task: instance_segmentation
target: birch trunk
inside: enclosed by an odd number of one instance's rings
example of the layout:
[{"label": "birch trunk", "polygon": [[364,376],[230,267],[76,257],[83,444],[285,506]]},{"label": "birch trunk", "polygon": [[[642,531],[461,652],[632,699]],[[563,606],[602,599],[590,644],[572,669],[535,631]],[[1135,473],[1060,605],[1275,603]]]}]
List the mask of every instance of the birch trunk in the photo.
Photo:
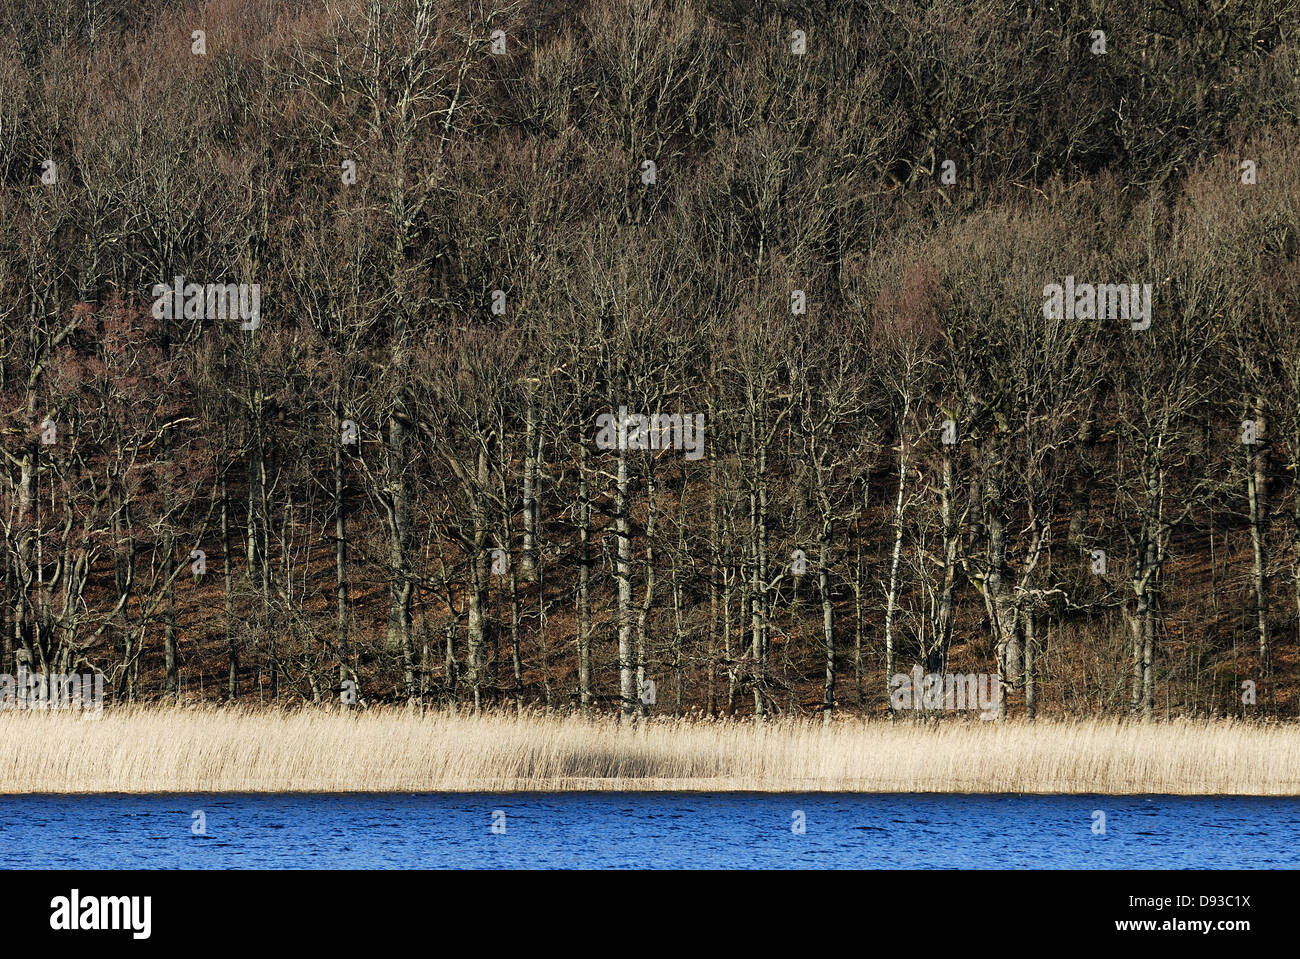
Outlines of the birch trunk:
[{"label": "birch trunk", "polygon": [[617,620],[621,715],[625,723],[632,721],[637,701],[633,660],[632,637],[633,630],[632,611],[631,550],[629,530],[629,475],[627,451],[620,443],[617,462],[615,534],[616,538]]}]

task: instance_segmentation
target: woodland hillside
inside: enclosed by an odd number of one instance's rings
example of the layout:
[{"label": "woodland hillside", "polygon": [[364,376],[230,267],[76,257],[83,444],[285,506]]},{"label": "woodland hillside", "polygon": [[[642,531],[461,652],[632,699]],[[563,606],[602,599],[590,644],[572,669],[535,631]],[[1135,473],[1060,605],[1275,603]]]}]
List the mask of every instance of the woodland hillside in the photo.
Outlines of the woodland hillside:
[{"label": "woodland hillside", "polygon": [[889,710],[889,677],[911,672],[996,674],[1006,689],[1006,715],[1296,716],[1300,700],[1300,2],[1293,0],[742,2],[453,2],[449,0],[0,0],[0,671],[104,672],[111,700],[359,701],[742,717]]}]

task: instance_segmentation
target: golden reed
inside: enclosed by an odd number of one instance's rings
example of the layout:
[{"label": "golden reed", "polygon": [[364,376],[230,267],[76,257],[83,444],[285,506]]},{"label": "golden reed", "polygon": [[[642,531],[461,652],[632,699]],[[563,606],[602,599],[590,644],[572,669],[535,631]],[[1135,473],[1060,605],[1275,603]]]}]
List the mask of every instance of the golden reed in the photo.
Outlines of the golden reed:
[{"label": "golden reed", "polygon": [[1300,795],[1300,726],[1219,722],[1125,723],[1109,721],[1010,723],[953,720],[934,725],[842,718],[825,727],[819,721],[781,720],[767,723],[656,719],[628,729],[611,718],[589,721],[534,712],[469,715],[395,708],[352,712],[318,708],[283,710],[211,707],[119,707],[89,721],[67,712],[0,711],[0,793],[159,792],[643,790],[1221,794]]}]

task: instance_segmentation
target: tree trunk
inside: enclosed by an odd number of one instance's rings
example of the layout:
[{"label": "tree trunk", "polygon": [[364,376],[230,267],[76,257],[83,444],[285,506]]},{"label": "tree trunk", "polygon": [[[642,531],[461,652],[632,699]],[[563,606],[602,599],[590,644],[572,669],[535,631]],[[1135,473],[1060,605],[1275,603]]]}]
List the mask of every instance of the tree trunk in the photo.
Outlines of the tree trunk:
[{"label": "tree trunk", "polygon": [[536,500],[538,464],[537,448],[538,438],[536,399],[535,390],[528,388],[524,445],[523,505],[524,521],[521,566],[526,579],[532,575],[536,562],[536,542],[538,513]]},{"label": "tree trunk", "polygon": [[855,702],[860,710],[864,704],[864,696],[862,662],[863,616],[863,573],[861,535],[860,531],[856,537],[854,592],[855,621],[854,634],[854,656]]},{"label": "tree trunk", "polygon": [[470,565],[470,581],[468,593],[467,652],[469,679],[474,710],[478,712],[482,707],[482,660],[487,638],[484,610],[485,591],[487,578],[487,519],[483,501],[487,488],[487,463],[486,452],[480,448],[477,458],[476,479],[470,490],[472,533]]},{"label": "tree trunk", "polygon": [[767,678],[768,656],[767,617],[767,526],[766,441],[760,435],[762,426],[757,415],[751,429],[756,451],[756,473],[750,492],[751,545],[752,553],[750,600],[750,611],[752,635],[752,651],[755,667],[754,704],[756,722],[762,722],[767,712]]},{"label": "tree trunk", "polygon": [[[339,653],[339,675],[340,687],[352,673],[348,620],[349,595],[347,572],[347,531],[346,527],[344,453],[341,437],[336,436],[334,459],[335,553],[336,577],[336,634]],[[339,403],[336,407],[336,422],[342,424],[344,412]]]},{"label": "tree trunk", "polygon": [[1132,712],[1148,720],[1152,717],[1154,706],[1154,669],[1153,662],[1156,624],[1155,591],[1155,578],[1158,574],[1160,551],[1155,538],[1160,532],[1152,527],[1154,520],[1148,520],[1134,574],[1134,608],[1129,620],[1130,636],[1133,649],[1133,684],[1130,704]]},{"label": "tree trunk", "polygon": [[893,630],[894,613],[897,602],[899,579],[899,569],[904,528],[904,510],[907,464],[905,436],[900,428],[899,442],[898,485],[894,514],[894,531],[889,582],[887,593],[884,630],[885,634],[885,689],[889,715],[892,719],[894,714],[890,692],[890,683],[895,671],[895,648]]},{"label": "tree trunk", "polygon": [[648,704],[645,700],[646,680],[646,657],[648,618],[652,606],[656,577],[654,540],[657,516],[656,485],[653,460],[647,456],[647,515],[645,557],[645,581],[643,599],[637,614],[636,647],[637,715],[642,718],[648,715]]},{"label": "tree trunk", "polygon": [[409,510],[404,472],[407,468],[406,443],[406,428],[399,411],[389,415],[387,424],[389,473],[387,503],[389,533],[388,554],[389,576],[389,603],[387,637],[389,648],[399,650],[403,668],[404,693],[409,702],[417,698],[414,652],[411,631],[412,607],[412,580],[409,552]]},{"label": "tree trunk", "polygon": [[991,465],[986,486],[986,496],[988,548],[988,572],[985,583],[986,597],[993,627],[993,637],[996,645],[999,680],[1003,693],[998,709],[1000,719],[1006,708],[1006,690],[1017,688],[1021,682],[1021,631],[1019,603],[1014,593],[1006,563],[1005,520],[1002,498],[1002,486],[996,475],[1000,463]]},{"label": "tree trunk", "polygon": [[935,625],[934,646],[927,660],[927,672],[945,675],[947,670],[947,658],[951,643],[953,608],[953,598],[959,541],[954,500],[954,490],[951,446],[945,444],[942,448],[941,498],[940,507],[942,535],[943,562]]},{"label": "tree trunk", "polygon": [[225,605],[225,624],[228,658],[227,694],[229,700],[234,701],[239,696],[238,675],[239,661],[233,599],[233,574],[231,554],[230,504],[226,479],[223,470],[221,485],[221,502],[220,517],[223,554],[223,582]]},{"label": "tree trunk", "polygon": [[[1247,445],[1247,491],[1249,511],[1249,522],[1253,554],[1252,581],[1255,604],[1256,634],[1261,674],[1267,676],[1271,670],[1270,641],[1268,621],[1270,604],[1266,549],[1267,525],[1267,457],[1262,447],[1257,445]],[[1263,408],[1257,403],[1255,412],[1256,436],[1263,437]]]},{"label": "tree trunk", "polygon": [[590,547],[591,523],[591,510],[588,471],[588,452],[584,443],[580,448],[579,471],[579,524],[578,645],[579,660],[578,667],[579,697],[581,713],[585,717],[590,716],[593,700],[591,678],[591,611],[589,587],[591,562]]},{"label": "tree trunk", "polygon": [[[711,718],[717,716],[716,681],[716,658],[720,608],[721,536],[717,495],[717,470],[715,444],[710,443],[708,450],[709,486],[709,627],[706,676],[707,687],[706,698],[706,715]],[[708,422],[714,422],[712,398],[708,410]]]},{"label": "tree trunk", "polygon": [[621,714],[625,723],[632,720],[637,701],[633,660],[632,637],[633,631],[632,610],[631,557],[629,526],[629,473],[627,451],[621,443],[618,451],[615,512],[617,603],[617,619]]},{"label": "tree trunk", "polygon": [[1036,715],[1037,702],[1036,673],[1037,660],[1035,616],[1032,611],[1027,611],[1024,616],[1024,702],[1026,719],[1033,720]]},{"label": "tree trunk", "polygon": [[834,707],[835,681],[835,646],[833,608],[830,586],[828,565],[830,560],[831,520],[830,515],[823,515],[819,551],[819,571],[818,580],[819,596],[822,608],[822,630],[825,655],[825,674],[823,686],[823,723],[830,723]]}]

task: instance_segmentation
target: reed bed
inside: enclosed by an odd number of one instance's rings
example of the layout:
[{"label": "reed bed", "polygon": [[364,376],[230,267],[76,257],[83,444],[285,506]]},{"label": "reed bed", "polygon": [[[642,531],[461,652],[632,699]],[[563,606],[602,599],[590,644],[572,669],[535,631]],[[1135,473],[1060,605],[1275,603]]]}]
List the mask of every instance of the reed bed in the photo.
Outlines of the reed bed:
[{"label": "reed bed", "polygon": [[827,726],[815,721],[784,720],[767,723],[654,720],[623,728],[613,719],[590,720],[534,713],[471,715],[391,709],[367,710],[125,707],[107,710],[95,721],[60,712],[0,711],[0,794],[38,793],[507,791],[578,790],[792,791],[1300,795],[1300,726],[1217,722],[1127,723],[1097,720],[1024,723],[950,722],[929,725],[843,718]]}]

